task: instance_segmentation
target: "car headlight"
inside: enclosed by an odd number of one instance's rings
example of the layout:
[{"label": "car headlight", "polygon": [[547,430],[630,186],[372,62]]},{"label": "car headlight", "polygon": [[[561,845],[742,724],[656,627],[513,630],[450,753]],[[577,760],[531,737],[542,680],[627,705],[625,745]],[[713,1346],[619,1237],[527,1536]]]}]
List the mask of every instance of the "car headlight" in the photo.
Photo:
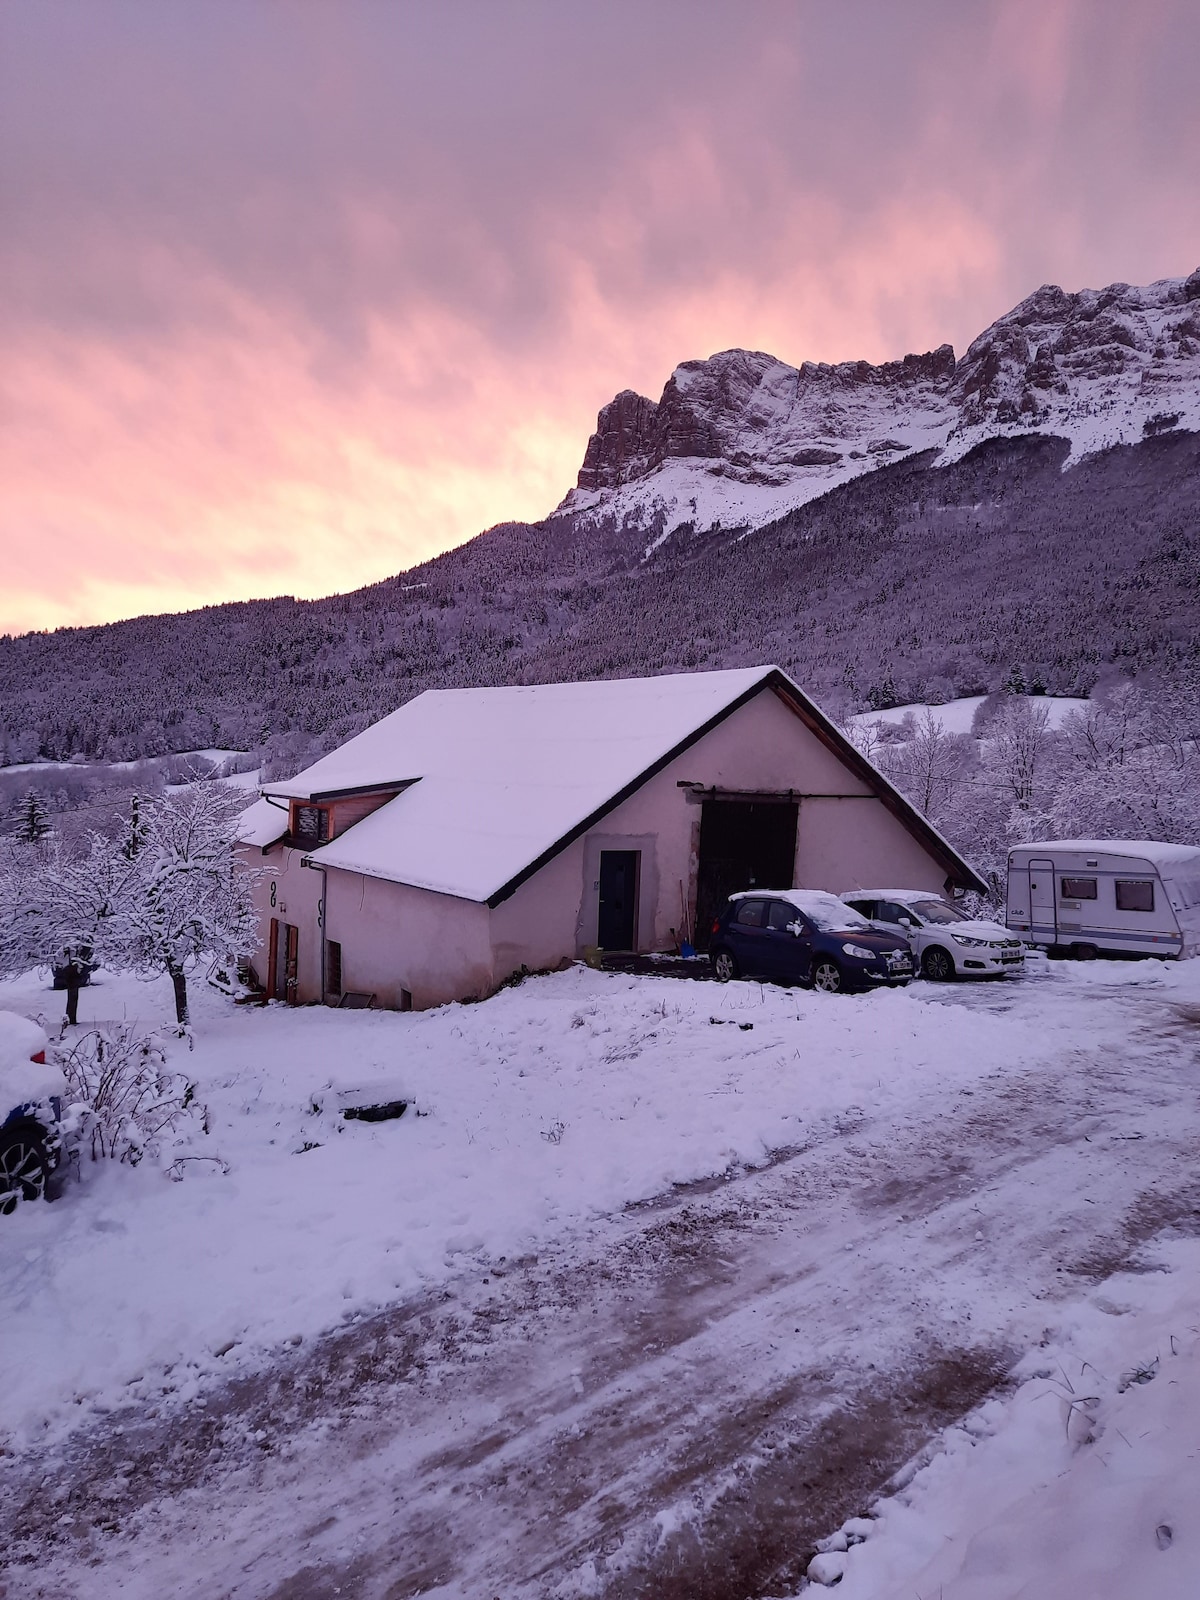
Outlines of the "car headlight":
[{"label": "car headlight", "polygon": [[986,947],[989,941],[981,938],[968,936],[955,932],[951,936],[955,943],[963,946],[974,947]]},{"label": "car headlight", "polygon": [[874,960],[877,956],[877,952],[862,946],[846,942],[842,947],[843,952],[853,958],[861,960]]}]

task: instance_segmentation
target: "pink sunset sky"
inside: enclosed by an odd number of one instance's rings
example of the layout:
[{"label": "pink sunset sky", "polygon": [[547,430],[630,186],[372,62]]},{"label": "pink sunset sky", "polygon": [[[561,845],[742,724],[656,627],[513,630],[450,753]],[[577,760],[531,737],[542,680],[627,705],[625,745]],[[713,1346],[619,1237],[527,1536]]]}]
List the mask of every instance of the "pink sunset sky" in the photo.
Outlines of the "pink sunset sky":
[{"label": "pink sunset sky", "polygon": [[0,8],[1,632],[54,627],[269,594],[322,595],[386,577],[503,519],[544,517],[572,484],[599,407],[625,386],[656,396],[677,362],[740,345],[799,360],[884,359],[970,338],[1044,281],[1079,287],[1184,275],[1200,264],[1200,9],[1195,0],[545,0],[314,0],[308,3],[33,0]]}]

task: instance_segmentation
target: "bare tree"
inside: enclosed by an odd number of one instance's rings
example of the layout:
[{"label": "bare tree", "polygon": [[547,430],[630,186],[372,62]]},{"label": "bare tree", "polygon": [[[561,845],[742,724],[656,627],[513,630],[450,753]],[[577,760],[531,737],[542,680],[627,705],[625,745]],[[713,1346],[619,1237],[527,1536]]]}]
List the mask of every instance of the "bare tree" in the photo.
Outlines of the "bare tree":
[{"label": "bare tree", "polygon": [[213,782],[199,782],[142,806],[137,850],[132,857],[133,874],[121,921],[122,953],[126,964],[143,971],[165,970],[173,983],[177,1024],[184,1029],[189,1021],[187,973],[203,955],[233,960],[250,948],[254,938],[255,920],[249,872],[237,861],[233,848],[233,828],[245,798]]},{"label": "bare tree", "polygon": [[982,759],[994,783],[1016,808],[1025,812],[1032,811],[1043,797],[1051,775],[1054,739],[1050,732],[1048,707],[1033,700],[1012,698],[990,722]]},{"label": "bare tree", "polygon": [[79,992],[94,967],[120,960],[119,926],[132,868],[119,846],[99,834],[91,834],[85,853],[73,853],[55,836],[30,845],[7,841],[0,862],[0,970],[12,974],[47,966],[61,978],[67,994],[66,1022],[76,1024]]},{"label": "bare tree", "polygon": [[878,758],[887,775],[923,815],[940,824],[951,814],[956,796],[973,763],[974,757],[971,739],[966,736],[946,733],[943,722],[927,707],[911,724],[911,736],[901,744],[881,746]]}]

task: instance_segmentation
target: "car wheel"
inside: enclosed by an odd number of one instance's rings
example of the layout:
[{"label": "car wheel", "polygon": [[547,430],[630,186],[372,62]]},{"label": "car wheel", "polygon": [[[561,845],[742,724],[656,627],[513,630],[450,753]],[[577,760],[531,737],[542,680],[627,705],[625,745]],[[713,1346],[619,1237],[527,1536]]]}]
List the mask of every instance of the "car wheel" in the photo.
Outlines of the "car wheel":
[{"label": "car wheel", "polygon": [[23,1127],[0,1135],[0,1216],[9,1215],[24,1201],[44,1197],[50,1164],[40,1135],[32,1129]]},{"label": "car wheel", "polygon": [[827,993],[837,993],[843,989],[843,977],[840,969],[833,960],[823,959],[814,964],[811,981],[815,990]]},{"label": "car wheel", "polygon": [[737,964],[731,952],[721,947],[713,958],[712,967],[714,976],[717,981],[723,983],[729,982],[738,975]]},{"label": "car wheel", "polygon": [[941,947],[934,945],[925,951],[922,962],[922,970],[925,977],[931,981],[944,982],[952,980],[955,975],[955,964],[951,954]]}]

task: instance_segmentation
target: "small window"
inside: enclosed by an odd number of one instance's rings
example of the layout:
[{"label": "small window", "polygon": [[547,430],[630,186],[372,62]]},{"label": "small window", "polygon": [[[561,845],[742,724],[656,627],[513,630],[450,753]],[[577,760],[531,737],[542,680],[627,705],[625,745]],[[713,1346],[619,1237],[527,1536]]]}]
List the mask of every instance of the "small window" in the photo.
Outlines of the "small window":
[{"label": "small window", "polygon": [[891,902],[880,902],[876,913],[877,919],[900,926],[905,920],[916,925],[919,918],[907,907]]},{"label": "small window", "polygon": [[1154,912],[1154,885],[1152,880],[1117,880],[1115,885],[1117,909],[1127,911]]},{"label": "small window", "polygon": [[779,932],[786,932],[791,926],[799,920],[799,913],[795,907],[788,902],[774,901],[769,904],[767,926],[772,930]]},{"label": "small window", "polygon": [[1064,900],[1097,900],[1097,879],[1093,878],[1063,877],[1060,881],[1060,898]]},{"label": "small window", "polygon": [[340,942],[328,941],[326,947],[326,984],[327,992],[332,995],[341,995],[343,983],[342,974],[342,950]]},{"label": "small window", "polygon": [[736,923],[741,926],[759,928],[764,926],[767,903],[761,900],[748,900],[740,903],[735,919]]},{"label": "small window", "polygon": [[327,842],[329,838],[329,813],[326,808],[300,804],[295,811],[295,836],[302,844],[310,846]]},{"label": "small window", "polygon": [[874,918],[876,914],[876,904],[873,900],[855,899],[846,902],[852,908],[868,919]]}]

